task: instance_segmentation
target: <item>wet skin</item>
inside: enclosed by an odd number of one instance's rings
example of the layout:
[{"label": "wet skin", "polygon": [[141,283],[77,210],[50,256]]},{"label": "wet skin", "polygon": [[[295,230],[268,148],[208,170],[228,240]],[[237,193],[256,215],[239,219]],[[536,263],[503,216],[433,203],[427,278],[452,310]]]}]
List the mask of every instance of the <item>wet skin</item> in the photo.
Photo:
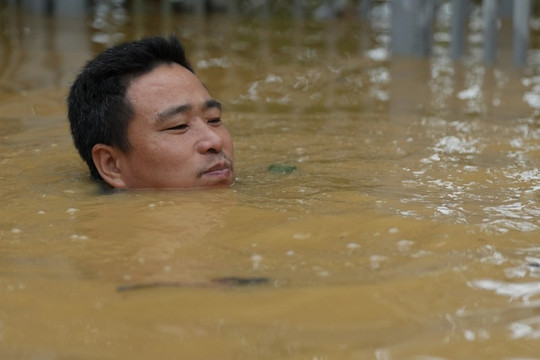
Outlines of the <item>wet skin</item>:
[{"label": "wet skin", "polygon": [[111,180],[104,179],[112,186],[118,188],[193,188],[227,186],[234,182],[234,152],[232,139],[221,119],[221,104],[213,98],[195,75],[178,64],[161,64],[150,72],[132,80],[127,90],[126,97],[133,107],[135,115],[128,126],[128,136],[131,146],[128,152],[115,152],[115,177]]}]

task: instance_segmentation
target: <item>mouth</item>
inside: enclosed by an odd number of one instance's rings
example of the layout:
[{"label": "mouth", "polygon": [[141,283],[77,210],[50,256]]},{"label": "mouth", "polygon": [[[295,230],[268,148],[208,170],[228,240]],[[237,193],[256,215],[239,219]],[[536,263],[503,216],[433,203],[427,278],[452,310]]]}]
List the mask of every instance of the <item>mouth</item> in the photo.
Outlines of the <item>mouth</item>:
[{"label": "mouth", "polygon": [[227,162],[220,162],[203,171],[201,174],[201,176],[209,177],[216,180],[220,180],[227,179],[230,177],[231,173],[231,165]]}]

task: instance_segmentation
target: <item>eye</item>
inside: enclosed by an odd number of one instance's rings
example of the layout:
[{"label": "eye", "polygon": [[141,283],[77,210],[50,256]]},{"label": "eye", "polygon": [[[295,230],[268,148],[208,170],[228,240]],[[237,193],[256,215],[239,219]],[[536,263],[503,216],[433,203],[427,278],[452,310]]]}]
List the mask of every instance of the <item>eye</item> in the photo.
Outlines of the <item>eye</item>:
[{"label": "eye", "polygon": [[208,120],[208,124],[215,126],[220,125],[221,123],[221,118],[217,117],[219,118],[213,118]]},{"label": "eye", "polygon": [[173,131],[178,130],[182,131],[187,130],[188,126],[187,124],[181,124],[165,129],[166,130]]}]

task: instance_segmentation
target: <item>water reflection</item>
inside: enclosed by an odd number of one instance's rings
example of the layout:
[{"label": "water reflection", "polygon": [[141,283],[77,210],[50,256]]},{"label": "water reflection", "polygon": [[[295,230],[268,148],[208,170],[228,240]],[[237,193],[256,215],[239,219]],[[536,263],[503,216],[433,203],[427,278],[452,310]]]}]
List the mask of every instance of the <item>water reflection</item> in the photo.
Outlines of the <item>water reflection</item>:
[{"label": "water reflection", "polygon": [[51,15],[55,16],[78,15],[87,13],[89,6],[89,0],[22,0],[21,5],[22,8],[32,13],[36,14]]},{"label": "water reflection", "polygon": [[92,40],[97,43],[105,45],[109,47],[124,40],[125,34],[121,32],[121,27],[128,22],[125,0],[101,0],[95,2],[93,9],[93,16],[92,27],[95,31],[92,36]]}]

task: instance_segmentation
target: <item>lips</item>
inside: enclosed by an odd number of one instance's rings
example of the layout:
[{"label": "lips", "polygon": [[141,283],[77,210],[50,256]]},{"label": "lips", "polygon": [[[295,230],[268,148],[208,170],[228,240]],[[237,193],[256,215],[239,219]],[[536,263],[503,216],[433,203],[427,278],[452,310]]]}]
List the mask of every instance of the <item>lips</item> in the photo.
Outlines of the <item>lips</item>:
[{"label": "lips", "polygon": [[219,179],[223,178],[227,178],[230,176],[231,170],[231,166],[226,162],[220,162],[203,171],[201,175],[206,176],[208,176]]}]

